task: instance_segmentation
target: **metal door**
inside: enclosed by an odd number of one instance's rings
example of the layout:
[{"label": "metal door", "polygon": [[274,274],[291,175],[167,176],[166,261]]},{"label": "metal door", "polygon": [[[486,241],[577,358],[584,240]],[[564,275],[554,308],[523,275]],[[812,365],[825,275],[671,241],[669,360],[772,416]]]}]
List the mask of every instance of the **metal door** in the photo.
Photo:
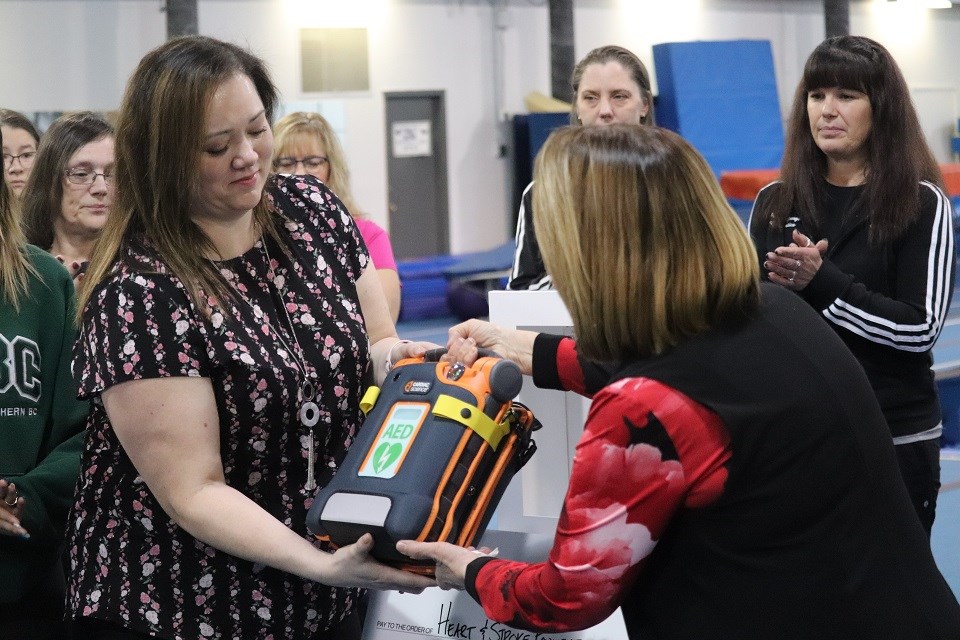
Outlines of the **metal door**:
[{"label": "metal door", "polygon": [[385,92],[388,160],[389,233],[396,258],[405,259],[449,253],[449,235],[444,93],[440,91]]}]

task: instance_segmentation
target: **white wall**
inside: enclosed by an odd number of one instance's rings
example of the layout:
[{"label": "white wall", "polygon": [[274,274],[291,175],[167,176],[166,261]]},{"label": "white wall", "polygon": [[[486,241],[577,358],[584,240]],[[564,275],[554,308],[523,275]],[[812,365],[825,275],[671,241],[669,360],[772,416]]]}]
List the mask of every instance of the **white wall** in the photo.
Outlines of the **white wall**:
[{"label": "white wall", "polygon": [[[493,247],[509,237],[510,159],[498,157],[505,130],[497,124],[510,114],[524,112],[523,97],[532,90],[549,93],[548,9],[541,0],[199,0],[200,33],[246,44],[268,61],[285,101],[334,100],[343,104],[345,141],[357,199],[372,218],[386,225],[386,151],[383,91],[440,90],[446,91],[451,248],[454,253]],[[165,39],[165,18],[160,0],[2,0],[0,12],[0,105],[27,111],[117,108],[125,81],[141,56]],[[824,35],[822,0],[577,0],[575,13],[576,55],[613,41],[633,49],[652,68],[652,44],[670,41],[749,38],[769,39],[772,43],[780,96],[785,113],[804,60]],[[915,95],[932,145],[943,160],[948,159],[948,137],[958,117],[960,9],[893,15],[888,3],[872,0],[853,3],[850,31],[876,38],[888,46],[899,61]],[[371,91],[334,95],[304,94],[300,91],[298,29],[325,26],[366,26],[369,30]],[[352,7],[353,15],[337,14]]]}]

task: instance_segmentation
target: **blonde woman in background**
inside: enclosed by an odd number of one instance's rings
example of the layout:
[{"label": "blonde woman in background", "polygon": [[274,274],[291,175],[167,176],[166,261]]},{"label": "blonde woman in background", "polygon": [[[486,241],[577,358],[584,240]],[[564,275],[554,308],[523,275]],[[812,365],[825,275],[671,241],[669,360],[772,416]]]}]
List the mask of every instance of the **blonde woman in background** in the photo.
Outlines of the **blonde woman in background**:
[{"label": "blonde woman in background", "polygon": [[280,119],[274,127],[275,143],[273,163],[274,172],[285,174],[314,176],[329,187],[336,194],[353,217],[369,252],[386,297],[393,323],[398,320],[400,307],[400,283],[393,251],[387,232],[374,222],[363,217],[351,193],[349,181],[349,171],[342,147],[330,123],[317,113],[294,112]]}]

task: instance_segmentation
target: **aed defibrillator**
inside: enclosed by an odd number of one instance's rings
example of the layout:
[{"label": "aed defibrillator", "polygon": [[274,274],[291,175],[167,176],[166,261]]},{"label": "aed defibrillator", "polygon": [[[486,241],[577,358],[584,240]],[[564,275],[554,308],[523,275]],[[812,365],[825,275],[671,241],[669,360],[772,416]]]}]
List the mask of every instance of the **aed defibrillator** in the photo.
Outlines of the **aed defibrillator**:
[{"label": "aed defibrillator", "polygon": [[514,400],[522,387],[522,374],[515,364],[484,351],[473,365],[438,361],[444,350],[436,349],[420,358],[401,359],[387,375],[382,388],[370,387],[361,405],[367,416],[340,468],[328,485],[319,490],[307,515],[307,525],[314,534],[339,546],[353,543],[368,531],[374,538],[373,556],[383,562],[422,574],[433,574],[433,562],[417,562],[399,553],[394,546],[401,539],[449,542],[466,547],[477,543],[512,476],[529,460],[536,448],[530,434],[541,426],[529,409]]}]

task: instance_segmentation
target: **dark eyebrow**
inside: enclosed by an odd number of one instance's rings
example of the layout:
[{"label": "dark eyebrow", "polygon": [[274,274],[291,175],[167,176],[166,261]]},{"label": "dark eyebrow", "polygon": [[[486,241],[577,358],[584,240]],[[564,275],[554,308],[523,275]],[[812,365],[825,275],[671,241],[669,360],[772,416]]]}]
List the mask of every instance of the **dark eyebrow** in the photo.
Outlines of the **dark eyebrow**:
[{"label": "dark eyebrow", "polygon": [[[231,133],[232,129],[227,129],[205,135],[205,139],[210,139],[218,136],[225,135]],[[265,108],[252,117],[248,122],[248,124],[252,123],[260,118],[260,117],[265,115]]]}]

